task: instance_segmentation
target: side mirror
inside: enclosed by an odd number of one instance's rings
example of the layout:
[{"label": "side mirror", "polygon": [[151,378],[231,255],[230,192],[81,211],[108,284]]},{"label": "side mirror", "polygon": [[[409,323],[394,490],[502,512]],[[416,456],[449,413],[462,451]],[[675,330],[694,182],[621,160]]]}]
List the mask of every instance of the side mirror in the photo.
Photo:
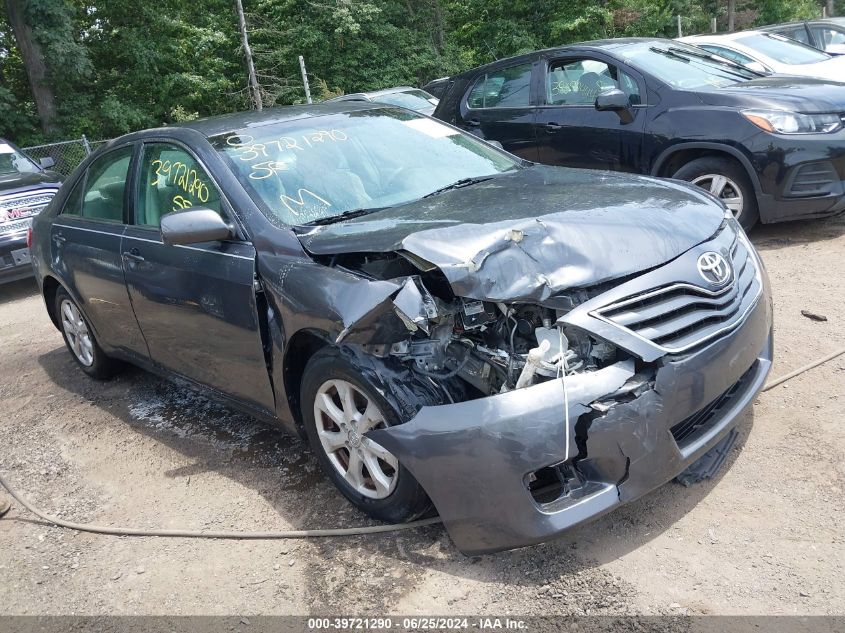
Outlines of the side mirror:
[{"label": "side mirror", "polygon": [[497,140],[486,140],[487,143],[499,149],[504,150],[502,143]]},{"label": "side mirror", "polygon": [[217,212],[200,206],[188,209],[166,214],[161,219],[160,229],[163,242],[168,245],[179,245],[230,239],[233,235],[233,229]]},{"label": "side mirror", "polygon": [[625,93],[618,89],[611,89],[601,93],[596,97],[595,104],[596,111],[612,111],[617,113],[622,123],[629,123],[633,121],[633,116],[631,112],[631,105],[630,97]]},{"label": "side mirror", "polygon": [[40,167],[45,170],[49,169],[55,166],[55,160],[51,157],[40,158],[39,163]]}]

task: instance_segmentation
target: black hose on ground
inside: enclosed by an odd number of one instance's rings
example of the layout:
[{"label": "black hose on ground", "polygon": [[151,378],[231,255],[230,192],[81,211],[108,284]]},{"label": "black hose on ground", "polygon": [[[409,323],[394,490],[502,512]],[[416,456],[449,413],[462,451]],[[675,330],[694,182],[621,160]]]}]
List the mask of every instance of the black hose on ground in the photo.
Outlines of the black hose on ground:
[{"label": "black hose on ground", "polygon": [[[442,521],[437,517],[400,524],[348,528],[254,532],[226,531],[156,530],[138,529],[75,523],[54,517],[37,508],[11,486],[0,472],[0,485],[27,510],[47,523],[77,531],[120,536],[145,536],[245,540],[256,540],[299,539],[315,537],[329,537],[352,536],[393,532],[438,524]],[[761,391],[767,391],[803,373],[835,358],[845,353],[845,347],[799,368],[767,384]],[[7,501],[0,498],[0,518],[8,511],[11,504]]]}]

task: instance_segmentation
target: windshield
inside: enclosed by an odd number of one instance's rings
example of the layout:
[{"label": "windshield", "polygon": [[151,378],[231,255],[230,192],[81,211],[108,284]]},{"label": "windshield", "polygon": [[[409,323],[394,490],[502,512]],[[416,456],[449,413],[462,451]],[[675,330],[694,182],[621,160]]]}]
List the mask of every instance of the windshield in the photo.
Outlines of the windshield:
[{"label": "windshield", "polygon": [[437,105],[438,100],[424,91],[418,90],[392,93],[377,96],[372,99],[376,102],[399,106],[418,111],[425,110]]},{"label": "windshield", "polygon": [[775,34],[764,34],[760,33],[737,38],[737,42],[778,62],[789,65],[810,64],[828,60],[830,56],[814,48]]},{"label": "windshield", "polygon": [[378,209],[413,201],[463,179],[493,176],[520,168],[516,160],[471,136],[426,117],[403,110],[385,108],[298,119],[234,132],[210,139],[215,148],[223,154],[260,208],[271,218],[288,225],[299,225],[322,220],[360,209]]},{"label": "windshield", "polygon": [[0,175],[33,173],[37,173],[41,170],[32,161],[7,143],[0,141]]},{"label": "windshield", "polygon": [[633,66],[646,70],[657,79],[677,89],[686,90],[698,90],[710,88],[722,88],[753,79],[760,76],[729,62],[716,59],[707,59],[708,53],[701,49],[676,42],[670,44],[665,42],[644,42],[619,49],[619,55]]}]

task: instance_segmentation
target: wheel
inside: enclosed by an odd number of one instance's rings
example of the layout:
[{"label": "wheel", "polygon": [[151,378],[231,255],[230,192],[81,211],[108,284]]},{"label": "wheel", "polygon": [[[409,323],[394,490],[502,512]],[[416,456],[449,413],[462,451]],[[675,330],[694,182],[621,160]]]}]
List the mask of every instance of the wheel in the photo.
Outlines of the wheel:
[{"label": "wheel", "polygon": [[735,218],[746,231],[752,228],[759,221],[759,214],[756,193],[743,167],[731,160],[717,157],[704,157],[692,161],[683,166],[674,174],[674,178],[687,181],[709,191],[713,195],[722,200],[733,213]]},{"label": "wheel", "polygon": [[97,379],[105,380],[113,376],[119,366],[118,362],[106,355],[101,349],[94,336],[92,329],[77,305],[64,289],[60,289],[56,292],[55,303],[55,309],[58,316],[62,333],[66,344],[73,358],[86,374]]},{"label": "wheel", "polygon": [[431,503],[421,486],[390,452],[364,436],[367,431],[392,426],[401,422],[395,410],[349,361],[334,348],[327,348],[315,354],[306,366],[301,389],[301,404],[306,435],[325,472],[348,500],[371,517],[391,523],[400,523],[420,517],[430,509]]}]

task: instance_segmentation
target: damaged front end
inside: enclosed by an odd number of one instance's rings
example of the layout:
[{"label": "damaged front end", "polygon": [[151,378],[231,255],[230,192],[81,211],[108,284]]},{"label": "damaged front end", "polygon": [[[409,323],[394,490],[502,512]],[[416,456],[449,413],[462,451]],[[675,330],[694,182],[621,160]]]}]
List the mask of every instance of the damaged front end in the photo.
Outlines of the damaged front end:
[{"label": "damaged front end", "polygon": [[[382,283],[389,279],[393,290],[345,323],[335,343],[353,347],[387,372],[398,365],[439,396],[440,405],[421,404],[405,424],[370,432],[369,437],[395,455],[427,491],[458,548],[471,555],[537,543],[644,494],[678,475],[723,439],[762,386],[771,364],[771,309],[767,281],[760,261],[736,224],[728,220],[713,237],[666,264],[638,275],[581,288],[547,290],[540,301],[504,301],[492,291],[486,297],[482,288],[495,289],[496,282],[481,265],[474,271],[472,296],[456,296],[456,285],[442,268],[425,260],[422,252],[347,253],[322,259],[322,263]],[[730,267],[730,280],[717,286],[700,277],[697,262],[704,253],[718,253]],[[513,249],[520,241],[509,235]]]}]

